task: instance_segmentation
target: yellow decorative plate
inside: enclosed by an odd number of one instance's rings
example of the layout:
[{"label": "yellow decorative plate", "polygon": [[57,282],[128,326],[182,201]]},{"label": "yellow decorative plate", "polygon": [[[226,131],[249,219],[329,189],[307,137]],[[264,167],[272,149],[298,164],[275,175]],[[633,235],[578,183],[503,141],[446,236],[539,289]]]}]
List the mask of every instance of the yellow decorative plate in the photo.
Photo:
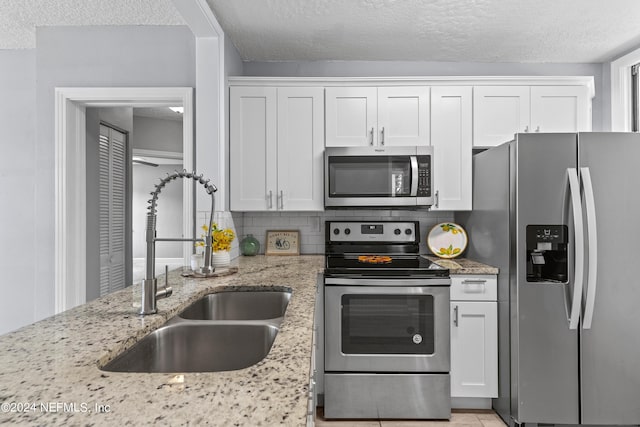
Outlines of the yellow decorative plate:
[{"label": "yellow decorative plate", "polygon": [[436,224],[427,235],[427,244],[432,253],[437,256],[443,258],[454,258],[462,254],[466,248],[468,242],[468,238],[465,230],[460,225],[449,222]]}]

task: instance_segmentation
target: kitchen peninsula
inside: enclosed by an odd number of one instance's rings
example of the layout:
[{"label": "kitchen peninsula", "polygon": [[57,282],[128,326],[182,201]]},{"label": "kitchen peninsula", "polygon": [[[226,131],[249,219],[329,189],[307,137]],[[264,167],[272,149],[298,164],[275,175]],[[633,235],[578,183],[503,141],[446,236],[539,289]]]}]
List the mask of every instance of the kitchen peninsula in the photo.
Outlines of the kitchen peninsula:
[{"label": "kitchen peninsula", "polygon": [[[0,424],[22,425],[139,425],[156,423],[173,425],[206,424],[225,426],[242,425],[264,426],[281,425],[299,426],[306,424],[314,308],[317,274],[323,267],[323,256],[278,257],[239,257],[239,272],[234,275],[208,279],[192,279],[180,277],[179,272],[170,272],[169,283],[173,288],[173,296],[158,301],[158,314],[140,317],[133,308],[131,288],[111,294],[0,337]],[[99,368],[197,299],[206,294],[232,288],[251,289],[269,287],[292,290],[292,296],[283,322],[271,350],[265,359],[246,369],[224,372],[173,374],[124,373],[103,372]]]}]

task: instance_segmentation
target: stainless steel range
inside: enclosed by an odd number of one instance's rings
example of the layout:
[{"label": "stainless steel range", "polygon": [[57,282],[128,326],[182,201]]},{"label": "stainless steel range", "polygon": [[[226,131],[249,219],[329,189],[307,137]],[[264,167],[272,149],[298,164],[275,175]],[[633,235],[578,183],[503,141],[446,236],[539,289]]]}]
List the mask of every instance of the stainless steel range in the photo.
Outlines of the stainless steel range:
[{"label": "stainless steel range", "polygon": [[324,277],[325,312],[325,400],[324,413],[326,418],[450,419],[450,350],[449,305],[450,284],[449,271],[419,255],[419,224],[415,222],[381,221],[373,222],[341,222],[327,221],[326,225],[326,263]]}]

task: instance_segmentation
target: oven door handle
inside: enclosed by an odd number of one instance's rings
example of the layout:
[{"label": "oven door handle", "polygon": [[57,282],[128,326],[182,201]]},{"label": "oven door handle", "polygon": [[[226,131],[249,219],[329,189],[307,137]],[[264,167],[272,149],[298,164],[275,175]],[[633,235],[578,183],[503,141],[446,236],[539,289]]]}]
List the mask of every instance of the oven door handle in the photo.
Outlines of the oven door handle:
[{"label": "oven door handle", "polygon": [[442,286],[449,286],[451,282],[450,278],[435,278],[421,279],[399,278],[392,279],[366,278],[340,278],[328,277],[324,279],[325,285],[358,286],[383,287],[383,286],[394,287],[419,287]]},{"label": "oven door handle", "polygon": [[410,156],[411,172],[411,182],[410,197],[417,197],[418,185],[418,180],[419,172],[418,165],[417,156]]}]

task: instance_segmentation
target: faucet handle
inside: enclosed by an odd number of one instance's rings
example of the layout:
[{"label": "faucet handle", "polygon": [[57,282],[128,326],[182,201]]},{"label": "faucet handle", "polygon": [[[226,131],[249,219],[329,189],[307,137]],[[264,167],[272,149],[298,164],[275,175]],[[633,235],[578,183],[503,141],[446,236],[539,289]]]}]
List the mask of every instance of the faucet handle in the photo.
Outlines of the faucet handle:
[{"label": "faucet handle", "polygon": [[172,295],[172,289],[169,285],[168,280],[168,265],[165,265],[165,284],[164,289],[160,290],[157,290],[156,294],[156,298],[164,298],[168,297]]}]

